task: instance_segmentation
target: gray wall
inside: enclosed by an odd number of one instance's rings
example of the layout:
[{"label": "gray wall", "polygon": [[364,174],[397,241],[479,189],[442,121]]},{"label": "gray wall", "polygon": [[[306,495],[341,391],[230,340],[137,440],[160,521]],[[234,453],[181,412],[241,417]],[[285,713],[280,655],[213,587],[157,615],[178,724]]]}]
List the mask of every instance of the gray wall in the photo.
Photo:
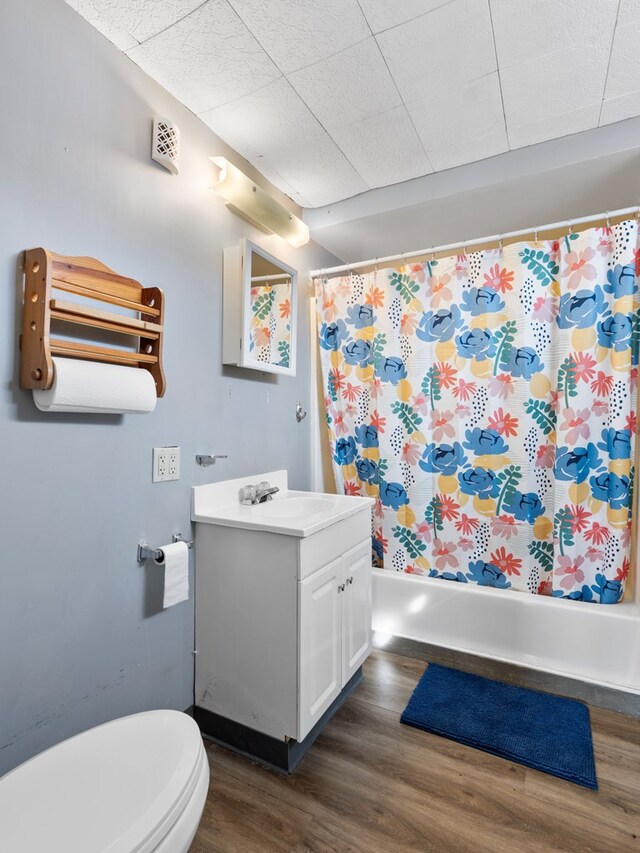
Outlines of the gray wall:
[{"label": "gray wall", "polygon": [[[309,409],[307,270],[337,261],[315,245],[294,251],[277,238],[266,238],[232,214],[209,188],[209,156],[227,150],[214,135],[60,0],[3,0],[0,9],[0,281],[0,460],[0,773],[63,738],[116,716],[157,707],[187,708],[193,700],[193,600],[161,613],[161,572],[136,564],[136,542],[165,543],[174,531],[190,532],[190,487],[194,484],[287,467],[293,487],[310,487],[310,422],[296,423],[293,409],[298,399]],[[16,382],[21,249],[41,245],[63,254],[88,254],[146,285],[160,285],[166,293],[165,368],[169,390],[152,415],[109,417],[40,414]],[[244,235],[256,240],[300,270],[298,376],[275,379],[221,367],[221,251]],[[155,112],[175,119],[182,131],[182,171],[176,178],[149,160],[151,118]],[[179,482],[151,484],[151,447],[178,443],[182,450],[182,476]],[[195,452],[228,452],[229,459],[205,470],[194,466]]]}]

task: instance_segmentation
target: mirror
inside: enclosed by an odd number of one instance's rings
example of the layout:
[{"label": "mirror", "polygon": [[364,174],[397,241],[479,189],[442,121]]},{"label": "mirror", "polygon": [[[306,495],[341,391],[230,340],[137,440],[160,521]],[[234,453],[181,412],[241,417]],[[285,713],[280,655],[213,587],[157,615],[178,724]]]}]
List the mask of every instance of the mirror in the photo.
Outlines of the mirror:
[{"label": "mirror", "polygon": [[251,357],[262,364],[287,368],[291,368],[292,314],[293,277],[291,271],[252,250],[250,254],[251,273],[250,292],[249,351]]},{"label": "mirror", "polygon": [[266,372],[295,375],[295,334],[297,271],[249,240],[242,240],[240,246],[225,249],[224,258],[223,323],[223,362]]}]

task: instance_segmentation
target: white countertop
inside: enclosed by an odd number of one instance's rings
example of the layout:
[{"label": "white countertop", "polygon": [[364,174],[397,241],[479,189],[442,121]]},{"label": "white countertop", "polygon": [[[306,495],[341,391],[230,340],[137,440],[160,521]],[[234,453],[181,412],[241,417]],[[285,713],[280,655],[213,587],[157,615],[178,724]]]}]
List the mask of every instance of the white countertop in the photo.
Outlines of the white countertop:
[{"label": "white countertop", "polygon": [[[307,537],[341,520],[372,506],[375,501],[371,498],[289,490],[284,488],[274,495],[272,500],[250,506],[240,504],[237,492],[232,500],[232,493],[220,494],[220,489],[215,490],[202,486],[193,488],[192,521],[251,530],[269,532],[298,537]],[[249,482],[251,478],[243,478],[242,483]],[[228,481],[235,486],[237,481]]]}]

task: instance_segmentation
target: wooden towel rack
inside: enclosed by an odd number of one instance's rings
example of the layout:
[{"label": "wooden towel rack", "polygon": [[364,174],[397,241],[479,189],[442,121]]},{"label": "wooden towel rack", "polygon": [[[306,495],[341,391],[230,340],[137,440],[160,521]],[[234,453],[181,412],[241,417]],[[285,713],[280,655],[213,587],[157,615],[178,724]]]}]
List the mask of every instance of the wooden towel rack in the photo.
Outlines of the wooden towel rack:
[{"label": "wooden towel rack", "polygon": [[[97,260],[87,257],[65,257],[39,247],[24,252],[25,287],[21,347],[21,387],[25,389],[49,389],[54,380],[53,355],[143,368],[152,373],[158,398],[164,395],[166,384],[162,364],[164,301],[163,291],[156,287],[145,288],[135,280],[121,276]],[[50,332],[51,320],[103,330],[138,339],[136,350],[109,348],[88,343],[52,338]],[[58,298],[55,291],[77,295],[96,302],[115,305],[135,312],[135,316],[111,312],[82,303]]]}]

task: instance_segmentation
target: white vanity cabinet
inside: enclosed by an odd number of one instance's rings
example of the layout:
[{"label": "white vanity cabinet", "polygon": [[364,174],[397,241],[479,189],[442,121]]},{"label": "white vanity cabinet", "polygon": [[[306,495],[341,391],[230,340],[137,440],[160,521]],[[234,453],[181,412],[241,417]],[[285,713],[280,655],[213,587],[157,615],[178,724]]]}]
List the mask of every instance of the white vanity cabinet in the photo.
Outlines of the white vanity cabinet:
[{"label": "white vanity cabinet", "polygon": [[[362,678],[361,667],[371,649],[371,499],[282,491],[268,506],[212,509],[194,499],[193,517],[196,522],[196,689],[194,714],[204,734],[290,773],[331,716]],[[259,476],[273,483],[274,474]]]},{"label": "white vanity cabinet", "polygon": [[371,649],[371,542],[369,538],[299,582],[299,614],[300,636],[299,673],[299,737],[304,738],[365,661]]}]

